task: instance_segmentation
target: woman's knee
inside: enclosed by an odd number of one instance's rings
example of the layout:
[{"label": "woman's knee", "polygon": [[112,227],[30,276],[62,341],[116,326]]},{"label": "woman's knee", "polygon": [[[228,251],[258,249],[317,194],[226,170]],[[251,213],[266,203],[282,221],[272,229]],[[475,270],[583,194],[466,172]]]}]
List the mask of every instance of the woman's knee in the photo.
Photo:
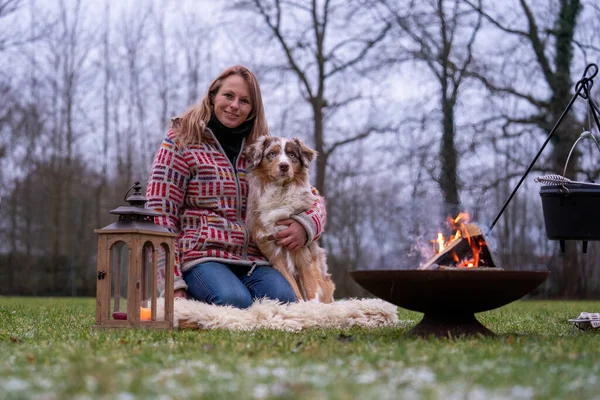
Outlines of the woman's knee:
[{"label": "woman's knee", "polygon": [[276,285],[268,296],[283,303],[287,303],[296,302],[297,300],[296,296],[290,284],[284,278],[284,284]]},{"label": "woman's knee", "polygon": [[238,308],[244,309],[250,307],[252,303],[252,298],[250,294],[247,290],[243,291],[239,290],[224,290],[215,293],[212,297],[209,302],[212,304],[224,306],[232,306]]},{"label": "woman's knee", "polygon": [[272,276],[271,278],[272,288],[269,292],[269,296],[283,303],[287,303],[299,301],[298,300],[295,293],[291,285],[285,277],[278,271],[272,268]]},{"label": "woman's knee", "polygon": [[252,302],[252,297],[249,291],[239,279],[224,265],[220,263],[210,262],[197,265],[182,275],[188,287],[187,294],[197,300],[216,305],[228,305],[240,308],[246,308],[250,306]]},{"label": "woman's knee", "polygon": [[283,303],[295,302],[297,299],[292,287],[282,274],[275,269],[269,266],[262,266],[257,268],[251,276],[245,279],[245,285],[249,288],[252,295],[256,298],[266,298],[279,301]]}]

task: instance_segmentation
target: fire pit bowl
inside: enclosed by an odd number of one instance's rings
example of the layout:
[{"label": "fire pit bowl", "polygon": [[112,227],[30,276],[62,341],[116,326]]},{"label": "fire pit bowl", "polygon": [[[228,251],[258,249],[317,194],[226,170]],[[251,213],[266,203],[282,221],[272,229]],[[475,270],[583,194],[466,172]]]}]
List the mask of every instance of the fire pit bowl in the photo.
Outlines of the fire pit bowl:
[{"label": "fire pit bowl", "polygon": [[454,270],[357,270],[350,272],[352,278],[362,287],[379,298],[406,309],[424,313],[423,320],[409,331],[410,335],[425,336],[455,336],[479,334],[491,336],[495,334],[475,319],[474,313],[495,309],[519,299],[534,289],[546,280],[549,275],[548,271]]}]

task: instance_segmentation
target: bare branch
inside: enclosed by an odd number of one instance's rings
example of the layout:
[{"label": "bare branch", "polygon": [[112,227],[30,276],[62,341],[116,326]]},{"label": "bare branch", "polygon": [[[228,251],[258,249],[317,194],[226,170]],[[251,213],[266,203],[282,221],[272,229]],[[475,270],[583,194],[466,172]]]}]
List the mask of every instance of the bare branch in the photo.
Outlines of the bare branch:
[{"label": "bare branch", "polygon": [[[477,36],[477,34],[481,28],[482,18],[481,14],[478,14],[477,22],[471,33],[471,35],[467,43],[467,56],[462,64],[459,68],[459,75],[455,82],[455,92],[453,96],[456,97],[457,91],[461,84],[463,79],[466,75],[468,66],[471,64],[473,57],[473,45]],[[478,0],[480,6],[482,0]]]},{"label": "bare branch", "polygon": [[482,15],[486,20],[499,29],[507,33],[514,34],[525,37],[528,37],[528,32],[523,31],[509,28],[509,27],[503,25],[489,14],[483,10],[481,2],[477,5],[473,4],[472,0],[462,0],[467,4]]},{"label": "bare branch", "polygon": [[22,4],[22,0],[0,0],[0,53],[11,47],[21,46],[47,36],[50,32],[52,25],[51,23],[39,23],[32,27],[29,33],[21,32],[14,29],[14,25],[6,21],[7,18],[16,13],[17,13]]},{"label": "bare branch", "polygon": [[600,53],[600,47],[590,43],[588,44],[584,44],[579,41],[575,39],[573,39],[573,43],[578,47],[585,53],[586,50],[590,50],[595,52]]},{"label": "bare branch", "polygon": [[339,72],[343,71],[359,62],[364,59],[368,52],[378,43],[383,40],[391,28],[391,24],[387,23],[384,27],[378,34],[375,38],[362,42],[366,42],[364,46],[355,57],[340,65],[328,72],[324,77],[329,77]]},{"label": "bare branch", "polygon": [[311,13],[316,47],[315,55],[318,68],[318,92],[317,96],[321,98],[324,92],[325,62],[323,55],[324,53],[323,48],[326,25],[327,7],[329,3],[329,0],[326,1],[324,11],[323,23],[320,24],[317,13],[317,1],[313,0]]},{"label": "bare branch", "polygon": [[2,17],[10,14],[14,12],[19,8],[21,1],[22,0],[3,0],[1,1],[0,2],[0,17]]},{"label": "bare branch", "polygon": [[274,34],[282,47],[290,65],[293,71],[297,74],[310,98],[314,98],[314,92],[306,76],[303,71],[299,66],[292,53],[292,51],[282,34],[280,27],[282,13],[280,0],[276,0],[277,14],[277,21],[275,25],[272,23],[271,19],[262,4],[261,0],[254,0],[254,3],[267,24]]},{"label": "bare branch", "polygon": [[372,127],[363,132],[356,135],[340,141],[338,141],[332,144],[327,151],[323,152],[325,157],[329,157],[334,151],[340,147],[366,138],[373,133],[380,133],[387,132],[389,129],[384,129]]},{"label": "bare branch", "polygon": [[335,102],[326,103],[325,108],[328,110],[333,110],[347,106],[352,103],[360,100],[364,100],[366,98],[365,97],[359,94],[351,97],[349,97],[341,101]]},{"label": "bare branch", "polygon": [[539,37],[539,29],[530,8],[525,0],[520,0],[521,5],[529,23],[529,32],[527,36],[531,43],[533,49],[546,80],[551,87],[555,88],[555,83],[554,74],[544,51],[544,45]]},{"label": "bare branch", "polygon": [[522,99],[539,108],[544,108],[544,109],[549,107],[549,102],[535,98],[533,95],[522,93],[511,87],[501,87],[493,83],[485,76],[470,71],[465,73],[467,75],[479,79],[485,86],[489,91],[493,92],[510,94]]}]

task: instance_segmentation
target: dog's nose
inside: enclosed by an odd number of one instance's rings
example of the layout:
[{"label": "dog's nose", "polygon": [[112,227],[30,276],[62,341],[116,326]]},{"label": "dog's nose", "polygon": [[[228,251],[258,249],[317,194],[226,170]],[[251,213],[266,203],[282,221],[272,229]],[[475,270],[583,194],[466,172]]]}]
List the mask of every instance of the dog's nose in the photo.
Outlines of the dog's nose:
[{"label": "dog's nose", "polygon": [[281,163],[279,166],[279,169],[284,172],[287,172],[289,169],[289,164],[285,163]]}]

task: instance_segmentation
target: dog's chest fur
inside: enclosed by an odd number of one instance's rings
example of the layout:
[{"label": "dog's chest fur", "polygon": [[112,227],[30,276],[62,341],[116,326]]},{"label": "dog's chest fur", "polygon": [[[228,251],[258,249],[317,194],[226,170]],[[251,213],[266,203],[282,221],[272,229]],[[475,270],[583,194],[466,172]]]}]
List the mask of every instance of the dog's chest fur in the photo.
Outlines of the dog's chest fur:
[{"label": "dog's chest fur", "polygon": [[262,189],[260,194],[257,199],[256,210],[260,224],[268,229],[274,227],[277,221],[288,218],[292,215],[310,208],[317,199],[312,192],[310,186],[302,186],[291,184],[283,186],[280,185],[274,184],[266,184]]}]

